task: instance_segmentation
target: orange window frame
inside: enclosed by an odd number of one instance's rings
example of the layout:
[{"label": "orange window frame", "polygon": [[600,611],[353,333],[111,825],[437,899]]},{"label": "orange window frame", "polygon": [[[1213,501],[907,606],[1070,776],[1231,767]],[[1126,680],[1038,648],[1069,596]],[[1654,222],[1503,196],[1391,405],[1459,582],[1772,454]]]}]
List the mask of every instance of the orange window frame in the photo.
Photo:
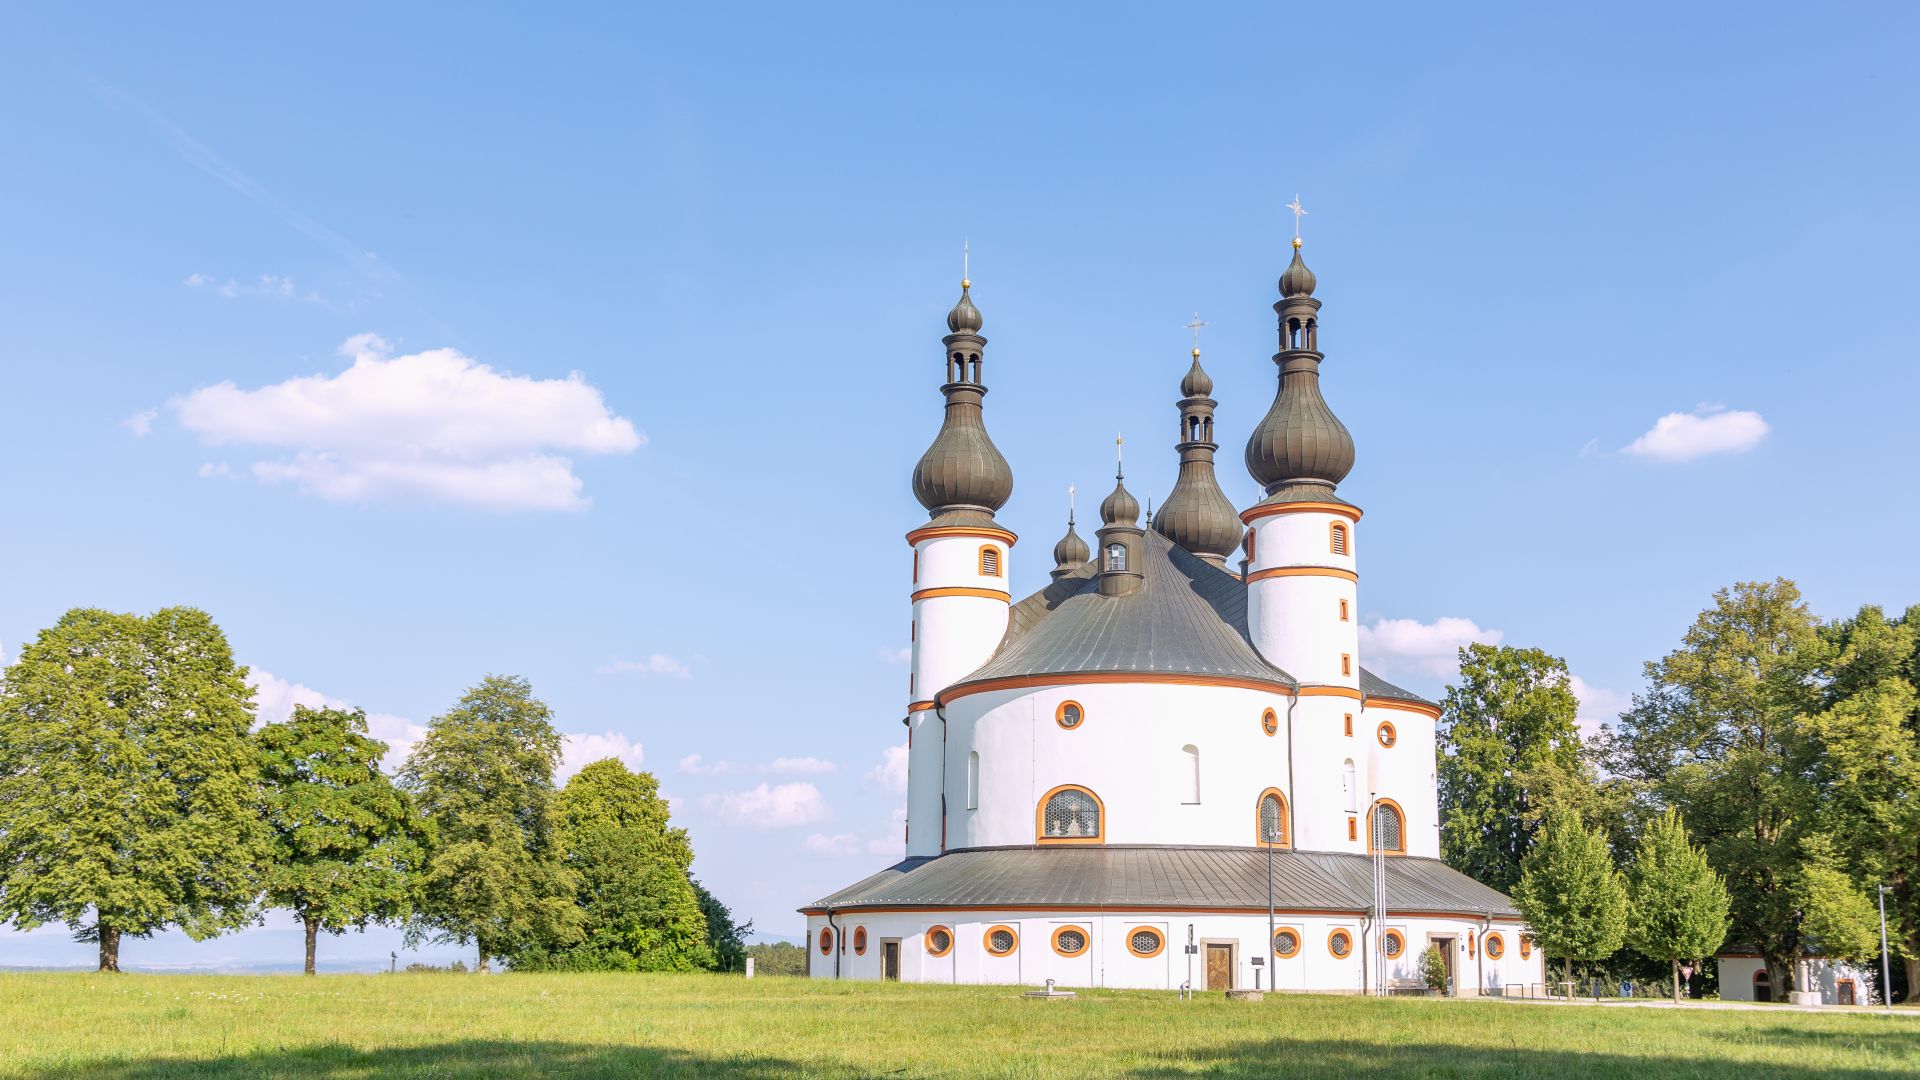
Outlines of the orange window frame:
[{"label": "orange window frame", "polygon": [[1350,540],[1350,535],[1347,525],[1337,522],[1329,523],[1329,544],[1331,553],[1344,556],[1351,555]]},{"label": "orange window frame", "polygon": [[[980,546],[978,554],[978,567],[980,576],[997,577],[1004,577],[1004,560],[999,548],[994,545],[989,544]],[[992,564],[991,570],[989,566],[990,559]]]},{"label": "orange window frame", "polygon": [[[1062,701],[1056,708],[1055,717],[1056,724],[1065,730],[1076,730],[1084,724],[1086,717],[1086,710],[1082,704],[1071,699]],[[1066,714],[1069,707],[1077,711],[1078,719],[1069,725],[1066,719]]]},{"label": "orange window frame", "polygon": [[1383,942],[1393,942],[1398,947],[1388,947],[1386,952],[1389,959],[1398,959],[1405,951],[1405,937],[1399,930],[1389,929],[1383,934]]},{"label": "orange window frame", "polygon": [[[1256,802],[1255,817],[1256,846],[1280,849],[1291,849],[1291,834],[1288,805],[1284,794],[1278,788],[1270,787],[1262,792]],[[1279,826],[1281,838],[1277,841],[1268,842],[1263,835],[1261,817],[1265,802],[1270,797],[1277,799],[1279,810]]]},{"label": "orange window frame", "polygon": [[1398,817],[1400,825],[1400,842],[1397,848],[1380,848],[1386,854],[1405,855],[1407,850],[1407,817],[1402,807],[1395,801],[1386,797],[1377,800],[1369,810],[1368,817],[1368,850],[1370,854],[1374,849],[1374,839],[1375,834],[1373,815],[1383,806],[1392,810]]},{"label": "orange window frame", "polygon": [[[1019,949],[1019,933],[1013,927],[1003,924],[992,925],[983,935],[982,940],[983,947],[988,954],[997,957],[1002,957],[1011,955]],[[996,950],[992,944],[992,939],[995,934],[1003,931],[1012,936],[1012,945],[1004,951]]]},{"label": "orange window frame", "polygon": [[[943,957],[951,952],[955,940],[951,928],[942,924],[937,924],[928,928],[923,935],[923,943],[928,956]],[[947,942],[945,948],[936,948],[933,936],[937,933],[945,933]]]},{"label": "orange window frame", "polygon": [[[1274,933],[1273,947],[1275,955],[1280,958],[1292,958],[1300,953],[1303,942],[1303,938],[1298,928],[1289,926],[1277,927]],[[1292,942],[1291,948],[1284,946],[1281,941],[1282,935],[1290,935]]]},{"label": "orange window frame", "polygon": [[[1353,941],[1351,933],[1343,928],[1335,928],[1329,934],[1327,940],[1327,948],[1330,955],[1337,959],[1343,960],[1352,955],[1353,947]],[[1344,940],[1345,944],[1344,951],[1335,949],[1336,940]]]},{"label": "orange window frame", "polygon": [[1345,598],[1338,600],[1339,621],[1345,622],[1350,621],[1350,612],[1349,603]]},{"label": "orange window frame", "polygon": [[819,933],[818,942],[819,953],[824,956],[831,955],[833,946],[833,930],[828,927],[823,927]]},{"label": "orange window frame", "polygon": [[1505,948],[1503,935],[1496,931],[1489,931],[1484,938],[1484,948],[1489,959],[1499,959],[1503,957]]},{"label": "orange window frame", "polygon": [[[1038,802],[1036,809],[1036,843],[1043,845],[1092,845],[1105,844],[1107,817],[1103,802],[1098,795],[1082,785],[1068,784],[1057,786],[1047,791]],[[1046,837],[1045,832],[1045,813],[1047,804],[1055,795],[1068,790],[1081,792],[1094,800],[1097,813],[1096,833],[1090,837]]]},{"label": "orange window frame", "polygon": [[1276,736],[1279,728],[1277,713],[1272,708],[1267,708],[1262,712],[1261,723],[1263,732],[1270,737]]},{"label": "orange window frame", "polygon": [[[1165,949],[1167,934],[1163,931],[1155,927],[1143,926],[1137,926],[1127,931],[1126,943],[1129,952],[1136,957],[1145,958],[1151,958],[1160,955]],[[1143,931],[1153,934],[1156,942],[1155,947],[1149,951],[1141,951],[1134,946],[1134,937]]]},{"label": "orange window frame", "polygon": [[867,944],[867,934],[864,926],[857,926],[853,933],[853,950],[856,955],[864,955]]},{"label": "orange window frame", "polygon": [[[1071,958],[1085,955],[1091,944],[1091,933],[1087,928],[1076,924],[1058,926],[1051,934],[1051,946],[1058,955]],[[1061,945],[1060,938],[1063,934],[1070,931],[1077,932],[1081,935],[1082,944],[1078,950],[1068,950]]]},{"label": "orange window frame", "polygon": [[1394,725],[1389,721],[1383,721],[1377,726],[1376,735],[1377,740],[1383,748],[1392,748],[1397,742],[1397,731]]}]

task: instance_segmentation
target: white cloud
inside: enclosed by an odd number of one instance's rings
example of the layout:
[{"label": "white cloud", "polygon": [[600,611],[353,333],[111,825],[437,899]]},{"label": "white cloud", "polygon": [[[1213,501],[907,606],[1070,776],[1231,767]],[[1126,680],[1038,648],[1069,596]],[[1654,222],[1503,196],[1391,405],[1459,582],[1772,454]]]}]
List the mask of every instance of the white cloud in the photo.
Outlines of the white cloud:
[{"label": "white cloud", "polygon": [[902,806],[894,809],[883,832],[862,840],[858,833],[811,833],[803,842],[803,848],[813,854],[830,857],[848,857],[860,855],[881,856],[896,860],[904,856],[904,828],[907,810]]},{"label": "white cloud", "polygon": [[206,462],[201,465],[197,471],[197,475],[202,478],[233,478],[233,473],[230,467],[225,463]]},{"label": "white cloud", "polygon": [[810,853],[832,857],[841,857],[859,854],[865,849],[856,834],[846,833],[828,835],[820,833],[809,834],[803,842],[803,849]]},{"label": "white cloud", "polygon": [[1658,419],[1652,429],[1625,447],[1622,453],[1665,462],[1683,462],[1713,454],[1746,452],[1757,446],[1769,433],[1770,427],[1759,413],[1750,411],[1728,411],[1721,405],[1702,405],[1691,412],[1666,414]]},{"label": "white cloud", "polygon": [[678,772],[690,775],[727,775],[748,773],[794,775],[816,775],[836,772],[838,767],[834,762],[812,757],[777,758],[770,762],[750,763],[723,760],[707,763],[700,754],[691,754],[680,759],[675,768]]},{"label": "white cloud", "polygon": [[640,661],[614,660],[596,669],[598,674],[639,674],[662,675],[683,679],[691,678],[690,668],[685,664],[666,654],[655,653]]},{"label": "white cloud", "polygon": [[1468,618],[1441,617],[1428,624],[1410,619],[1377,619],[1372,626],[1361,625],[1358,632],[1362,655],[1370,661],[1378,660],[1382,667],[1398,670],[1410,670],[1437,677],[1449,677],[1458,672],[1457,649],[1474,642],[1497,646],[1504,636],[1502,631],[1482,628]]},{"label": "white cloud", "polygon": [[132,432],[135,437],[144,437],[151,432],[153,422],[159,415],[157,410],[149,409],[134,413],[122,421],[122,425]]},{"label": "white cloud", "polygon": [[351,502],[412,498],[501,510],[575,510],[587,506],[570,460],[554,451],[605,454],[629,453],[646,442],[631,422],[609,410],[600,391],[575,372],[562,379],[538,379],[499,372],[450,348],[389,357],[390,346],[374,334],[352,337],[341,350],[353,363],[339,374],[303,376],[248,391],[226,382],[194,390],[168,403],[181,425],[209,444],[284,448],[290,456],[254,462],[250,473],[263,483],[290,483],[322,499]]},{"label": "white cloud", "polygon": [[1588,684],[1578,676],[1570,676],[1569,687],[1579,703],[1575,723],[1583,739],[1590,739],[1604,727],[1610,726],[1631,704],[1630,695]]},{"label": "white cloud", "polygon": [[223,281],[212,275],[196,272],[187,276],[181,283],[187,287],[211,292],[225,299],[235,299],[246,297],[287,300],[297,299],[317,303],[324,302],[319,294],[311,290],[302,295],[289,275],[260,274],[254,282],[244,283],[230,277]]},{"label": "white cloud", "polygon": [[867,841],[867,854],[885,856],[896,860],[905,857],[905,825],[907,813],[904,805],[895,809],[890,816],[888,829],[884,834]]},{"label": "white cloud", "polygon": [[621,733],[608,731],[600,734],[569,734],[564,737],[563,758],[556,780],[562,781],[576,773],[587,764],[607,758],[615,758],[631,769],[639,769],[644,761],[643,746]]},{"label": "white cloud", "polygon": [[763,783],[748,791],[705,795],[700,802],[703,807],[729,823],[752,828],[774,828],[807,825],[827,820],[831,815],[818,789],[810,782],[796,782],[774,786]]},{"label": "white cloud", "polygon": [[907,791],[908,771],[908,751],[906,745],[895,745],[884,749],[881,763],[867,773],[868,780],[879,785],[891,793],[903,794]]},{"label": "white cloud", "polygon": [[[256,666],[250,670],[249,681],[254,688],[257,720],[261,724],[283,722],[290,718],[294,707],[348,709],[353,707],[350,703],[304,685],[280,678]],[[402,717],[387,713],[369,712],[367,716],[369,735],[389,745],[381,765],[389,771],[396,771],[403,763],[412,746],[425,735],[425,727]]]},{"label": "white cloud", "polygon": [[878,657],[885,663],[900,665],[908,665],[911,661],[913,649],[909,646],[896,649],[884,648],[877,650]]}]

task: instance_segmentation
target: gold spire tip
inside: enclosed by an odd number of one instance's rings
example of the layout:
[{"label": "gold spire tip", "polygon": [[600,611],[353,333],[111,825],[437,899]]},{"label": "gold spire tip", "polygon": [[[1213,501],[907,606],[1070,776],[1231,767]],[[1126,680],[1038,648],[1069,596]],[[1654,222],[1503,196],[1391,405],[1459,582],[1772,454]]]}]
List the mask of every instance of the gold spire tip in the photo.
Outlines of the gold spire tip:
[{"label": "gold spire tip", "polygon": [[1192,356],[1196,361],[1200,356],[1202,351],[1197,347],[1196,347],[1191,350]]},{"label": "gold spire tip", "polygon": [[966,278],[963,278],[961,283],[964,290],[970,289],[970,279]]},{"label": "gold spire tip", "polygon": [[1301,238],[1296,236],[1292,241],[1292,246],[1296,251],[1302,248],[1302,242]]}]

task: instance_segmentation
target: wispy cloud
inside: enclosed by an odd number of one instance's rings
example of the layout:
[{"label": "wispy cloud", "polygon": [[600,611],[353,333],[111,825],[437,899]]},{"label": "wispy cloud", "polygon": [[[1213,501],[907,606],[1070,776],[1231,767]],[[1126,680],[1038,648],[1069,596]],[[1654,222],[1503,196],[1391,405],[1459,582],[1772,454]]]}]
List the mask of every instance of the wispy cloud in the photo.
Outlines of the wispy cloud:
[{"label": "wispy cloud", "polygon": [[617,759],[631,769],[640,769],[644,760],[644,747],[623,734],[609,730],[599,734],[569,734],[564,736],[563,759],[557,779],[563,781],[590,763],[609,758]]},{"label": "wispy cloud", "polygon": [[905,806],[894,808],[890,815],[888,823],[879,833],[864,837],[857,833],[812,833],[803,840],[803,849],[812,854],[836,858],[862,855],[879,856],[895,859],[904,857],[904,825],[906,817]]},{"label": "wispy cloud", "polygon": [[145,437],[151,433],[153,424],[159,415],[158,410],[148,409],[134,413],[126,418],[121,422],[122,426],[127,428],[135,437]]},{"label": "wispy cloud", "polygon": [[[255,666],[249,673],[249,682],[253,687],[257,721],[262,724],[283,722],[291,717],[294,707],[348,709],[353,707],[349,702],[302,684],[289,681]],[[388,750],[382,761],[383,769],[397,771],[416,742],[426,734],[424,726],[390,713],[368,711],[367,718],[370,736],[388,744]]]},{"label": "wispy cloud", "polygon": [[1569,688],[1579,702],[1575,724],[1583,739],[1591,738],[1603,728],[1612,725],[1631,704],[1631,698],[1629,694],[1591,685],[1577,675],[1569,677]]},{"label": "wispy cloud", "polygon": [[905,794],[908,781],[908,748],[904,745],[895,745],[883,749],[881,762],[868,772],[867,779],[885,790],[897,794]]},{"label": "wispy cloud", "polygon": [[1770,427],[1759,413],[1751,411],[1729,411],[1720,405],[1703,405],[1690,412],[1669,413],[1659,418],[1650,430],[1622,449],[1621,453],[1655,461],[1676,463],[1690,461],[1707,455],[1744,453],[1757,447],[1770,432]]},{"label": "wispy cloud", "polygon": [[1387,671],[1413,671],[1425,676],[1449,677],[1458,671],[1457,653],[1462,646],[1475,642],[1497,646],[1504,636],[1502,631],[1483,628],[1470,619],[1459,617],[1441,617],[1428,624],[1412,619],[1378,619],[1370,626],[1359,626],[1359,638],[1363,659]]},{"label": "wispy cloud", "polygon": [[813,757],[780,757],[767,762],[748,763],[726,760],[706,762],[700,753],[684,756],[677,764],[676,771],[683,774],[712,776],[745,774],[820,775],[836,772],[838,766],[830,761]]},{"label": "wispy cloud", "polygon": [[911,663],[912,653],[911,646],[896,648],[882,648],[876,651],[879,658],[886,663],[898,665],[906,665]]},{"label": "wispy cloud", "polygon": [[197,272],[187,276],[182,282],[187,287],[208,292],[226,299],[257,298],[284,300],[297,300],[313,303],[324,303],[323,299],[317,292],[309,290],[302,294],[291,277],[262,273],[254,282],[242,282],[230,277],[223,281],[212,275]]},{"label": "wispy cloud", "polygon": [[362,333],[340,347],[353,363],[339,374],[305,376],[247,391],[227,381],[193,391],[168,402],[180,424],[208,444],[289,448],[294,456],[253,462],[250,474],[264,483],[288,483],[329,501],[423,500],[505,511],[582,509],[588,504],[569,460],[552,450],[619,455],[646,442],[631,422],[611,412],[599,391],[576,372],[558,380],[505,374],[449,348],[388,358],[389,345],[375,335]]},{"label": "wispy cloud", "polygon": [[614,660],[595,669],[598,674],[627,674],[658,675],[682,679],[691,679],[691,671],[688,665],[667,654],[655,653],[641,660]]},{"label": "wispy cloud", "polygon": [[764,829],[803,826],[827,820],[831,815],[823,797],[811,782],[795,782],[774,786],[763,783],[747,791],[710,794],[701,798],[701,806],[728,824],[749,828]]}]

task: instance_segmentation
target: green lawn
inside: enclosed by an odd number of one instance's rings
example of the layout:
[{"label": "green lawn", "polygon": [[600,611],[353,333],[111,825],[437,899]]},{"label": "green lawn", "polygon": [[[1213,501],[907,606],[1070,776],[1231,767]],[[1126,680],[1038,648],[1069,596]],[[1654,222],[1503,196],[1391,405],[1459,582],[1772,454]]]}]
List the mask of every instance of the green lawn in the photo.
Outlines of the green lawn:
[{"label": "green lawn", "polygon": [[1255,1004],[1225,1002],[1217,994],[1184,1004],[1165,992],[1092,992],[1070,1002],[1025,1001],[1013,988],[934,987],[707,976],[568,975],[207,976],[0,974],[0,1077],[326,1077],[747,1076],[1230,1077],[1248,1076],[1705,1077],[1753,1080],[1785,1070],[1799,1076],[1845,1077],[1920,1072],[1920,1017],[1856,1013],[1815,1015],[1768,1009],[1719,1011],[1543,1006],[1481,1002],[1283,996]]}]

